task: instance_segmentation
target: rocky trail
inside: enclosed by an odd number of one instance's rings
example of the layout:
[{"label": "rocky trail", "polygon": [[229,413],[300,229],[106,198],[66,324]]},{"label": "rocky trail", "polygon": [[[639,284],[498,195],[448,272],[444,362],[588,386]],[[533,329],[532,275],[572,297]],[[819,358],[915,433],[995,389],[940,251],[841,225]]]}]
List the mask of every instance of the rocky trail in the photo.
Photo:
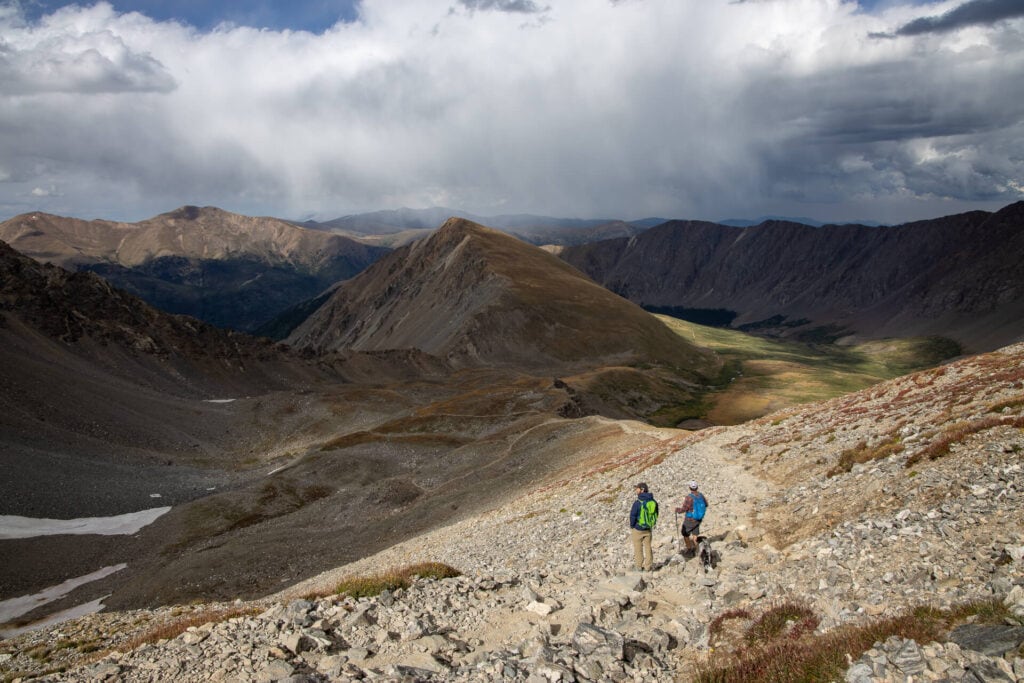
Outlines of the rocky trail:
[{"label": "rocky trail", "polygon": [[[729,647],[711,624],[728,611],[764,609],[790,601],[805,605],[818,616],[817,632],[894,615],[918,605],[944,607],[989,597],[1004,600],[1017,621],[997,631],[958,631],[939,644],[893,638],[849,657],[846,681],[1024,681],[1024,440],[1024,348],[1023,344],[898,379],[832,401],[790,409],[744,425],[690,433],[621,423],[654,436],[646,445],[570,473],[485,514],[442,528],[254,602],[92,615],[0,642],[0,671],[8,681],[42,675],[43,680],[177,681],[370,680],[662,681],[691,680],[712,649]],[[711,504],[703,531],[712,538],[720,559],[710,573],[681,555],[674,512],[690,479],[697,479]],[[424,562],[441,562],[462,572],[457,578],[416,580],[409,586],[361,600],[332,594],[340,580]],[[663,509],[654,537],[655,571],[634,572],[626,519],[636,481],[646,481]],[[211,612],[233,610],[233,616],[198,624],[171,638],[129,647],[130,639],[162,623]]]}]

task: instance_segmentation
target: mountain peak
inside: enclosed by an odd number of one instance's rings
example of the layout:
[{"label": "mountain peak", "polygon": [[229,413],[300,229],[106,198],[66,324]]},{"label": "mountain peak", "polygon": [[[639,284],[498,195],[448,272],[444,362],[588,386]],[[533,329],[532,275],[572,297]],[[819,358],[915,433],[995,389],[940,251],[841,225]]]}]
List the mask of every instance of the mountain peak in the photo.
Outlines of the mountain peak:
[{"label": "mountain peak", "polygon": [[425,241],[441,244],[460,243],[467,237],[511,240],[519,243],[523,241],[505,233],[464,218],[454,216],[449,218],[431,235]]},{"label": "mountain peak", "polygon": [[275,218],[262,218],[239,214],[213,206],[184,205],[176,209],[153,217],[141,223],[163,223],[169,221],[216,221],[245,222],[249,223],[261,221],[285,222]]},{"label": "mountain peak", "polygon": [[516,238],[462,218],[451,218],[429,237],[395,251],[345,284],[288,339],[297,346],[324,349],[383,350],[413,348],[441,357],[457,366],[489,365],[531,367],[607,361],[630,363],[641,359],[699,371],[714,362],[705,353],[679,338],[653,316],[601,287],[574,268],[541,249]]},{"label": "mountain peak", "polygon": [[186,205],[162,215],[169,219],[195,220],[203,213],[209,213],[212,207],[201,208],[193,205]]},{"label": "mountain peak", "polygon": [[452,216],[445,221],[438,230],[439,233],[448,234],[456,234],[460,235],[477,233],[486,234],[490,233],[497,234],[503,234],[496,230],[487,227],[483,225],[470,220],[456,216]]}]

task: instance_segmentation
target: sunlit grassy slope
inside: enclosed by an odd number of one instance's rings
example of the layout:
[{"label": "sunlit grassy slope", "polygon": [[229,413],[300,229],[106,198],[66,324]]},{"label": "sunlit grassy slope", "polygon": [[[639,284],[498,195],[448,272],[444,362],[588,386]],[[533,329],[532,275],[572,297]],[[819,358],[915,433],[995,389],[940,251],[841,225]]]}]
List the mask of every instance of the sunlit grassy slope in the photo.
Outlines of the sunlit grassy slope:
[{"label": "sunlit grassy slope", "polygon": [[736,424],[792,405],[826,399],[861,389],[881,381],[937,364],[960,353],[960,347],[953,341],[936,337],[880,340],[850,346],[820,345],[814,346],[753,336],[735,330],[707,327],[659,314],[660,319],[679,335],[699,346],[708,348],[720,355],[724,363],[720,387],[706,396],[702,412],[707,419],[716,424]]}]

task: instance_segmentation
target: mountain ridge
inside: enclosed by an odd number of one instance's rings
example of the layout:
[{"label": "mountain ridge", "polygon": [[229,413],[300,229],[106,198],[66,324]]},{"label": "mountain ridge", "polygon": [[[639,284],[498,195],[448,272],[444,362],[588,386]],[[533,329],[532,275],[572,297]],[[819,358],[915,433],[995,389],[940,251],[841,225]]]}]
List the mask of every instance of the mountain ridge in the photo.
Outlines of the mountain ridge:
[{"label": "mountain ridge", "polygon": [[326,259],[343,247],[356,248],[345,238],[299,228],[287,221],[269,217],[251,217],[232,213],[216,207],[186,206],[133,223],[97,219],[88,221],[38,212],[22,214],[0,223],[0,238],[22,253],[68,267],[86,263],[107,262],[132,267],[163,256],[179,256],[188,258],[221,259],[240,253],[263,257],[268,263],[275,259],[314,270],[322,268]]},{"label": "mountain ridge", "polygon": [[73,270],[89,270],[165,311],[193,316],[222,327],[251,331],[272,319],[276,314],[300,302],[316,296],[338,281],[353,276],[388,250],[363,244],[342,236],[304,229],[278,219],[241,216],[212,207],[186,206],[137,223],[118,223],[104,220],[86,221],[33,212],[0,223],[0,239],[28,256]]},{"label": "mountain ridge", "polygon": [[869,338],[938,334],[948,336],[976,350],[986,350],[1019,340],[1023,332],[1017,323],[1024,315],[1024,269],[1014,255],[1024,251],[1024,201],[993,213],[973,212],[891,227],[839,226],[814,227],[774,220],[746,229],[696,221],[670,221],[629,239],[623,238],[563,249],[558,254],[601,284],[642,306],[686,316],[686,310],[731,312],[733,327],[790,335],[801,333],[834,340],[846,336]]}]

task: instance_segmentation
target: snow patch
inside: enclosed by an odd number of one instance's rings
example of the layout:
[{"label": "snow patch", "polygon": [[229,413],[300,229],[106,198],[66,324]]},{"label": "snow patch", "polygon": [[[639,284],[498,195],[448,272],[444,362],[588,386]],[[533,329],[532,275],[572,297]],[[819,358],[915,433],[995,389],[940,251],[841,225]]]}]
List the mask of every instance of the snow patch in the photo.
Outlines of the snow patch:
[{"label": "snow patch", "polygon": [[236,401],[233,397],[228,399],[208,399],[203,401],[205,402],[214,403],[218,403],[222,404],[229,403]]},{"label": "snow patch", "polygon": [[[41,606],[62,598],[81,585],[102,579],[127,567],[124,563],[106,567],[86,575],[70,579],[54,586],[49,587],[38,593],[0,601],[0,623],[8,622]],[[102,599],[74,607],[48,616],[45,620],[49,623],[60,615],[75,613],[56,621],[61,621],[97,611],[102,608],[99,604]],[[6,638],[16,634],[6,630],[0,632],[0,636]],[[22,630],[30,630],[46,624],[36,622],[30,627],[26,627]],[[92,611],[80,611],[88,608]]]},{"label": "snow patch", "polygon": [[98,612],[103,609],[102,603],[110,594],[90,602],[60,611],[24,626],[12,629],[0,629],[0,638],[7,639],[28,632]]},{"label": "snow patch", "polygon": [[129,535],[135,533],[172,509],[170,506],[150,509],[116,516],[84,518],[66,520],[0,515],[0,540],[14,539],[53,535]]}]

